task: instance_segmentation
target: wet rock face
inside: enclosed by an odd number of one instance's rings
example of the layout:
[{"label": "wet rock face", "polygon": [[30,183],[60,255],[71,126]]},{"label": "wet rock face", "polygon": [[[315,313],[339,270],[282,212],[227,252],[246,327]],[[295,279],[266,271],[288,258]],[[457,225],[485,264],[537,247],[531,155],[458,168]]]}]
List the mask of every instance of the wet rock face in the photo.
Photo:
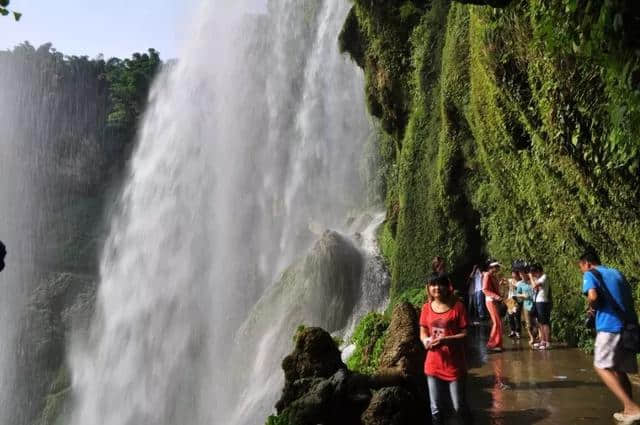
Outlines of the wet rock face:
[{"label": "wet rock face", "polygon": [[386,374],[395,371],[399,373],[403,376],[418,376],[422,374],[423,366],[426,353],[422,345],[420,344],[418,322],[418,314],[416,310],[410,303],[402,302],[394,307],[386,341],[384,347],[380,360],[379,367],[379,373]]},{"label": "wet rock face", "polygon": [[[66,389],[70,384],[64,365],[65,348],[72,326],[80,332],[85,332],[95,304],[96,282],[95,276],[69,273],[49,273],[44,275],[32,295],[22,320],[19,345],[22,349],[18,356],[17,367],[24,384],[15,394],[21,410],[32,415],[39,414],[46,403],[45,410],[39,424],[48,425],[55,421],[66,396]],[[55,408],[50,406],[51,402],[55,402]]]}]

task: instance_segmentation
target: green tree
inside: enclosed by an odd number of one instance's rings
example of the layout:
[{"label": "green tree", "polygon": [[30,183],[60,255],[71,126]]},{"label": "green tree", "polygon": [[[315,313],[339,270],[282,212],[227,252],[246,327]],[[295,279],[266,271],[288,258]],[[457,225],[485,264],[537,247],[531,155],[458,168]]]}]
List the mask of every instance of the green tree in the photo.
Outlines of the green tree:
[{"label": "green tree", "polygon": [[13,12],[8,9],[9,3],[10,5],[10,0],[0,0],[0,15],[2,16],[6,16],[12,13],[15,20],[19,21],[22,15],[21,13],[13,11]]},{"label": "green tree", "polygon": [[125,59],[111,58],[106,63],[106,77],[111,87],[111,101],[112,107],[108,117],[108,124],[114,129],[126,132],[135,130],[135,123],[145,107],[148,92],[154,77],[161,64],[159,53],[152,48],[146,53],[134,53],[131,59]]}]

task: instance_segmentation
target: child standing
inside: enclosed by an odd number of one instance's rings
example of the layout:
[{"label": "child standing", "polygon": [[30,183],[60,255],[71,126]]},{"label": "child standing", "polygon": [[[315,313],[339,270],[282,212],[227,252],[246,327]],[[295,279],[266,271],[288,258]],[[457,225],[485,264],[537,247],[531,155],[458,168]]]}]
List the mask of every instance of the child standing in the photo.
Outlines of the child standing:
[{"label": "child standing", "polygon": [[524,317],[529,337],[529,343],[532,347],[535,342],[535,337],[536,333],[535,326],[535,318],[533,312],[534,303],[533,305],[534,291],[528,280],[527,270],[522,273],[522,278],[518,283],[516,289],[516,297],[523,306]]},{"label": "child standing", "polygon": [[507,307],[508,322],[510,327],[510,332],[509,336],[518,339],[520,338],[521,326],[521,316],[522,314],[521,309],[522,305],[515,299],[517,284],[521,279],[520,274],[517,270],[512,270],[512,276],[508,281],[508,295],[505,303]]},{"label": "child standing", "polygon": [[471,419],[466,400],[465,384],[467,371],[465,355],[465,341],[468,319],[463,303],[454,297],[449,285],[449,280],[447,275],[434,275],[429,278],[426,289],[430,300],[423,306],[420,318],[420,338],[427,351],[424,369],[427,376],[433,425],[439,425],[445,423],[442,413],[444,402],[444,397],[449,397],[454,410],[464,424],[471,424]]}]

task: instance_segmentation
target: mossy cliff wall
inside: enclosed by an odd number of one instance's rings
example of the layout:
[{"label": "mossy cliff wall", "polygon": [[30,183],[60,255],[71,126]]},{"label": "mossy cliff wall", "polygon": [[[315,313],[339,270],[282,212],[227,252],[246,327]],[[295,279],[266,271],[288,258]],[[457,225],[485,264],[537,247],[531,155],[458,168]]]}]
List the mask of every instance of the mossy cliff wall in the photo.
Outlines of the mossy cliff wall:
[{"label": "mossy cliff wall", "polygon": [[576,343],[589,341],[580,321],[584,305],[580,292],[581,279],[575,260],[586,248],[597,248],[606,263],[621,268],[632,281],[640,274],[640,5],[620,0],[520,0],[492,3],[501,7],[462,4],[445,0],[405,1],[355,0],[340,37],[340,46],[365,70],[366,96],[370,112],[380,120],[382,130],[379,145],[388,220],[380,234],[381,246],[392,270],[394,300],[420,291],[433,255],[445,255],[460,286],[473,263],[491,254],[506,263],[522,257],[541,261],[553,282],[555,327],[557,337]]}]

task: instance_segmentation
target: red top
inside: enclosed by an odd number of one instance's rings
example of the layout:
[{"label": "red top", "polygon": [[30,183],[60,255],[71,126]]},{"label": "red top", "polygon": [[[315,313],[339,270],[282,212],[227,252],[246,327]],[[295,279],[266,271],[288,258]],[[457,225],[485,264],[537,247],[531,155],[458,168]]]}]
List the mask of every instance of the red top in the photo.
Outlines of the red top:
[{"label": "red top", "polygon": [[501,297],[499,285],[497,281],[490,272],[485,272],[483,278],[483,288],[482,288],[484,295],[490,297],[494,300]]},{"label": "red top", "polygon": [[[424,367],[424,371],[426,375],[433,376],[446,381],[451,381],[458,380],[466,374],[467,369],[465,355],[465,343],[463,338],[458,340],[450,340],[432,349],[428,350]],[[436,313],[431,307],[430,303],[424,304],[420,318],[420,326],[427,328],[431,338],[445,336],[449,336],[458,334],[466,328],[468,324],[468,320],[466,310],[462,302],[457,301],[453,307],[444,313]]]}]

